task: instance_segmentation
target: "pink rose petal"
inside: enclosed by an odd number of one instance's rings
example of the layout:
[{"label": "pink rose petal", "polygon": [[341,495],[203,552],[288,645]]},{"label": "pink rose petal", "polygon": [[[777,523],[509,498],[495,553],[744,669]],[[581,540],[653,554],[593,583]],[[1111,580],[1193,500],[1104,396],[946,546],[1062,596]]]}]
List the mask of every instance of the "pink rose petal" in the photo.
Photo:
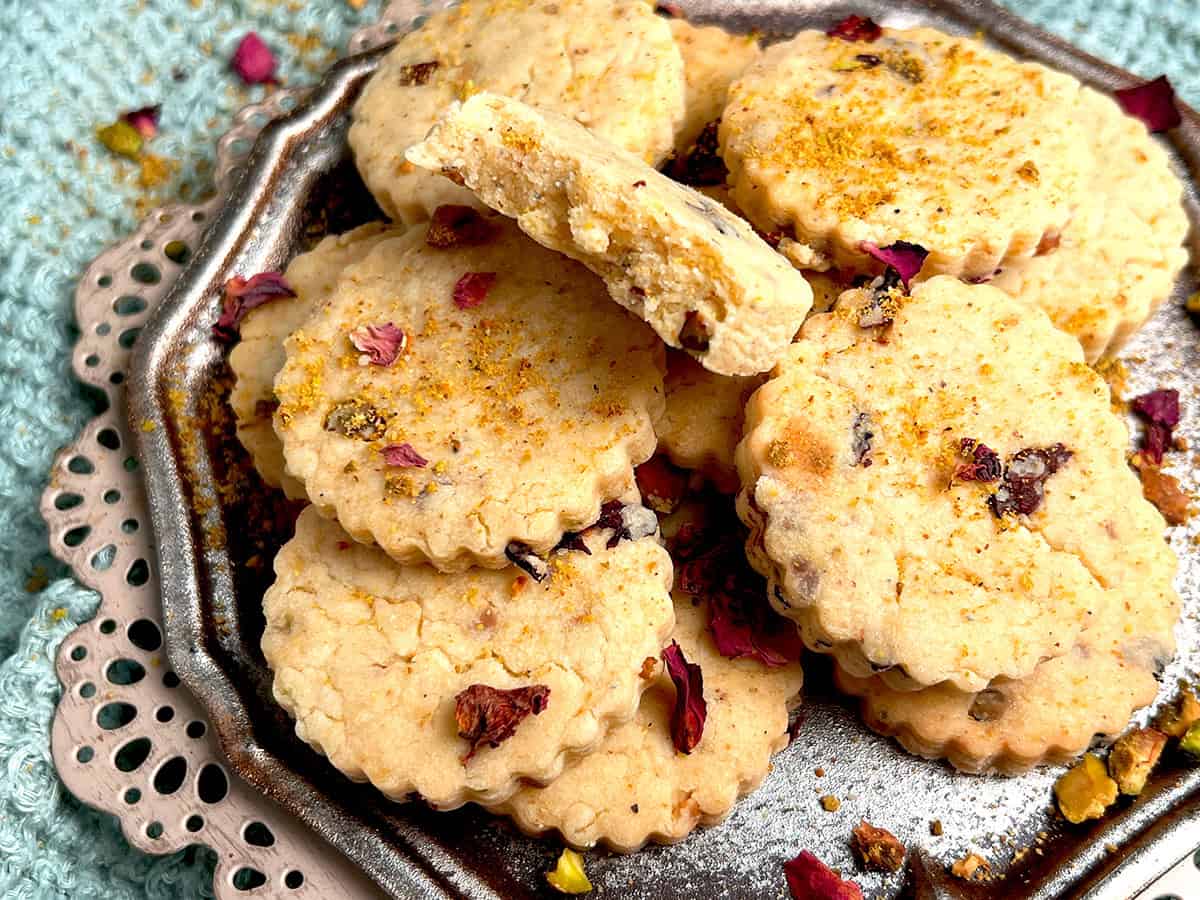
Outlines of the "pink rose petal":
[{"label": "pink rose petal", "polygon": [[453,287],[453,301],[455,306],[460,309],[469,309],[479,306],[485,299],[496,280],[497,275],[493,272],[471,272],[464,274]]},{"label": "pink rose petal", "polygon": [[237,337],[240,324],[246,313],[255,308],[276,299],[296,296],[280,272],[264,272],[247,279],[236,275],[224,284],[224,295],[222,312],[212,330],[214,337],[225,343],[232,343]]},{"label": "pink rose petal", "polygon": [[898,241],[888,246],[881,248],[869,242],[862,242],[859,247],[869,255],[897,271],[905,288],[908,288],[910,280],[918,274],[928,254],[927,250],[919,245],[903,241]]},{"label": "pink rose petal", "polygon": [[276,60],[274,54],[255,32],[249,32],[240,41],[231,60],[232,67],[246,84],[257,84],[273,81],[276,68]]},{"label": "pink rose petal", "polygon": [[125,113],[120,117],[139,132],[145,140],[149,140],[156,136],[161,109],[161,105],[145,106]]},{"label": "pink rose petal", "polygon": [[1181,125],[1182,118],[1175,101],[1175,91],[1165,75],[1139,85],[1114,92],[1117,101],[1126,113],[1141,120],[1151,132],[1162,132]]},{"label": "pink rose petal", "polygon": [[365,354],[371,364],[386,367],[392,365],[404,350],[407,343],[407,336],[403,330],[389,322],[378,325],[367,325],[354,329],[349,336],[351,343],[360,353]]},{"label": "pink rose petal", "polygon": [[394,467],[425,467],[429,461],[423,457],[408,443],[386,445],[381,452],[386,466]]}]

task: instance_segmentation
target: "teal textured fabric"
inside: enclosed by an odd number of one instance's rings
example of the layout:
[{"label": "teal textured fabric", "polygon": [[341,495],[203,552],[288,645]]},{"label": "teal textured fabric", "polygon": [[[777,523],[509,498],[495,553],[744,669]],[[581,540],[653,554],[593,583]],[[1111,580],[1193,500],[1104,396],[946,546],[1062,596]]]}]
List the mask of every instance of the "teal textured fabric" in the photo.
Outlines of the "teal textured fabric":
[{"label": "teal textured fabric", "polygon": [[[328,59],[326,48],[342,48],[351,30],[378,15],[378,0],[356,11],[343,0],[220,2],[216,0],[60,0],[54,3],[0,1],[0,354],[0,898],[151,898],[211,896],[212,860],[207,852],[191,850],[155,859],[127,848],[112,818],[82,807],[67,794],[55,776],[49,756],[48,730],[59,688],[52,665],[57,645],[74,626],[94,614],[96,599],[51,562],[37,504],[54,451],[71,439],[95,410],[69,372],[74,280],[94,255],[135,228],[140,207],[154,201],[137,188],[132,164],[112,157],[96,144],[94,130],[124,110],[162,102],[161,132],[151,149],[180,163],[162,198],[177,198],[183,185],[204,192],[215,141],[239,106],[259,96],[260,88],[246,90],[228,70],[227,61],[240,35],[255,29],[278,53],[284,82],[311,80]],[[1008,0],[1014,10],[1096,54],[1148,76],[1168,72],[1185,99],[1200,101],[1200,20],[1193,2],[1164,3],[1159,0]],[[52,583],[40,590],[30,576],[44,569]]]}]

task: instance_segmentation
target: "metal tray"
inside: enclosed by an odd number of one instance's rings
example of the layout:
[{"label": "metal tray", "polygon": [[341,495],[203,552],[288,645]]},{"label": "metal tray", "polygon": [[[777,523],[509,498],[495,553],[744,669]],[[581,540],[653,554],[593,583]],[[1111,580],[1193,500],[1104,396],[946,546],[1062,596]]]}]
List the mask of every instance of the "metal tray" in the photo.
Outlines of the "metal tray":
[{"label": "metal tray", "polygon": [[[397,898],[545,896],[542,873],[552,866],[559,844],[523,838],[504,821],[470,808],[447,814],[388,802],[368,787],[349,782],[299,740],[270,696],[270,676],[258,647],[262,624],[260,600],[270,572],[269,558],[289,529],[291,510],[247,481],[222,395],[229,383],[222,348],[209,339],[222,283],[234,274],[279,268],[324,230],[337,231],[378,216],[349,162],[345,136],[352,100],[381,57],[378,51],[337,64],[305,106],[265,129],[242,176],[195,258],[139,339],[129,390],[130,418],[144,466],[157,541],[170,663],[210,714],[233,770],[294,813]],[[673,847],[652,847],[632,856],[589,853],[588,870],[601,898],[785,897],[781,862],[808,848],[842,871],[855,871],[847,837],[861,816],[890,829],[911,846],[914,865],[902,876],[856,875],[868,894],[956,897],[1128,897],[1200,844],[1200,771],[1168,757],[1136,803],[1119,803],[1103,821],[1068,827],[1051,810],[1052,769],[1013,779],[971,777],[911,756],[862,727],[850,703],[832,693],[824,660],[809,661],[803,729],[760,790],[738,804],[726,822]],[[1105,90],[1137,81],[981,0],[823,2],[819,0],[698,0],[681,4],[692,18],[775,36],[827,25],[854,11],[891,25],[930,24],[952,32],[980,32],[1008,52],[1047,62]],[[1183,373],[1198,370],[1197,333],[1179,300],[1194,286],[1190,270],[1177,293],[1128,349],[1129,395],[1166,384],[1184,388]],[[1193,543],[1198,525],[1176,527],[1170,539],[1183,560],[1178,583],[1186,605],[1178,656],[1163,677],[1166,686],[1200,667],[1200,555]],[[1200,174],[1200,118],[1184,108],[1184,124],[1168,137],[1189,188],[1188,213],[1197,222],[1195,181]],[[946,876],[945,866],[973,847],[991,861],[996,880],[970,884]],[[1200,402],[1185,388],[1183,436],[1200,447]],[[828,792],[842,799],[838,813],[823,812],[817,797]],[[1180,478],[1194,492],[1197,483],[1190,468]],[[932,819],[943,822],[943,837],[929,834]]]}]

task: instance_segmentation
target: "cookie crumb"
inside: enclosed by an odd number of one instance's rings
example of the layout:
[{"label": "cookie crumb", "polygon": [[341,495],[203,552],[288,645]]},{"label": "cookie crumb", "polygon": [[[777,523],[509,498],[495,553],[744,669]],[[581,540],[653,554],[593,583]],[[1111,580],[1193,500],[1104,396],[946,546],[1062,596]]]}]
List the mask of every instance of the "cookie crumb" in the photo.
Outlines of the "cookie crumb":
[{"label": "cookie crumb", "polygon": [[950,873],[956,877],[968,881],[984,880],[990,872],[990,865],[983,857],[973,852],[971,852],[953,863],[950,868]]},{"label": "cookie crumb", "polygon": [[944,833],[943,825],[940,819],[930,820],[929,826],[930,834],[934,836],[942,836]]},{"label": "cookie crumb", "polygon": [[904,846],[893,834],[885,829],[875,827],[864,819],[852,832],[852,847],[866,869],[877,871],[898,872],[903,865],[906,853]]},{"label": "cookie crumb", "polygon": [[832,795],[823,795],[819,801],[824,810],[828,812],[835,812],[840,809],[841,803],[839,799]]}]

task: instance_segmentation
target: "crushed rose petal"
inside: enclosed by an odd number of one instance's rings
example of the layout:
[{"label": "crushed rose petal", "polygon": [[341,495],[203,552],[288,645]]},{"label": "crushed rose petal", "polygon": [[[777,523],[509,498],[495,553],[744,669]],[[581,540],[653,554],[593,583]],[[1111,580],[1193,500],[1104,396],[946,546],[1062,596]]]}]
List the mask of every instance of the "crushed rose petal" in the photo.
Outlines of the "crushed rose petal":
[{"label": "crushed rose petal", "polygon": [[407,337],[403,330],[390,322],[382,324],[361,326],[350,332],[349,338],[353,346],[366,357],[370,364],[385,367],[392,365],[406,347]]},{"label": "crushed rose petal", "polygon": [[127,123],[137,130],[144,140],[149,140],[156,136],[161,109],[161,105],[152,105],[133,110],[122,114],[121,120]]},{"label": "crushed rose petal", "polygon": [[262,272],[247,279],[236,275],[225,283],[222,312],[212,330],[214,337],[221,342],[230,343],[236,339],[241,321],[250,310],[277,299],[295,297],[295,293],[279,272]]},{"label": "crushed rose petal", "polygon": [[1003,466],[998,454],[982,443],[972,438],[962,438],[960,442],[960,454],[971,461],[957,467],[952,480],[975,482],[995,482],[1003,475]]},{"label": "crushed rose petal", "polygon": [[689,186],[709,186],[725,184],[728,176],[728,170],[719,152],[718,130],[721,122],[719,118],[706,125],[690,148],[680,156],[675,156],[668,165],[666,174],[676,181]]},{"label": "crushed rose petal", "polygon": [[743,591],[738,593],[718,591],[710,597],[710,630],[719,653],[726,658],[752,658],[769,667],[781,667],[800,658],[803,651],[803,643],[795,623],[777,614],[766,600],[764,591],[752,596]]},{"label": "crushed rose petal", "polygon": [[1114,91],[1117,101],[1126,113],[1142,121],[1151,132],[1162,132],[1178,126],[1182,121],[1181,115],[1175,101],[1175,91],[1164,74],[1155,79],[1130,88]]},{"label": "crushed rose petal", "polygon": [[679,505],[686,491],[689,476],[685,471],[676,467],[660,455],[656,455],[635,469],[636,482],[646,505],[656,512],[666,514],[673,512]]},{"label": "crushed rose petal", "polygon": [[543,581],[549,574],[549,566],[529,545],[518,541],[513,541],[506,546],[505,554],[509,561],[528,574],[537,582]]},{"label": "crushed rose petal", "polygon": [[827,37],[840,39],[850,42],[873,42],[882,36],[882,28],[870,18],[856,15],[849,15],[825,32]]},{"label": "crushed rose petal", "polygon": [[455,696],[455,719],[459,736],[470,742],[470,749],[461,761],[466,764],[483,744],[494,748],[514,734],[517,727],[529,715],[539,715],[547,706],[551,688],[540,684],[506,690],[494,688],[483,684],[473,684]]},{"label": "crushed rose petal", "polygon": [[707,713],[707,706],[703,694],[703,677],[699,665],[688,662],[677,642],[672,640],[671,645],[663,649],[661,655],[666,671],[676,688],[676,698],[670,725],[672,740],[677,751],[689,755],[701,741]]},{"label": "crushed rose petal", "polygon": [[232,67],[245,84],[259,84],[273,81],[276,68],[276,60],[274,54],[254,31],[246,34],[237,45],[231,61]]},{"label": "crushed rose petal", "polygon": [[408,443],[400,444],[391,444],[384,447],[381,452],[385,465],[392,467],[425,467],[429,461],[423,457]]},{"label": "crushed rose petal", "polygon": [[888,267],[895,270],[904,286],[907,289],[912,278],[919,273],[928,254],[927,250],[920,245],[904,241],[898,241],[886,247],[881,248],[869,242],[864,241],[859,245],[862,250]]},{"label": "crushed rose petal", "polygon": [[1030,515],[1038,509],[1043,498],[1045,481],[1072,458],[1073,453],[1060,442],[1048,448],[1028,448],[1020,451],[1011,457],[1005,470],[1001,485],[988,499],[989,506],[996,517],[1001,518],[1009,514]]},{"label": "crushed rose petal", "polygon": [[469,309],[481,305],[498,277],[495,272],[470,272],[463,275],[455,284],[453,290],[453,303],[459,309]]},{"label": "crushed rose petal", "polygon": [[1180,421],[1179,393],[1174,389],[1160,389],[1136,397],[1131,404],[1131,408],[1148,423],[1142,442],[1142,454],[1156,465],[1161,465],[1165,451],[1171,446],[1173,439],[1173,431]]},{"label": "crushed rose petal", "polygon": [[443,204],[436,208],[431,218],[425,237],[426,245],[438,248],[447,248],[461,246],[475,246],[487,243],[497,235],[499,230],[497,226],[482,216],[477,210],[470,206],[453,204]]},{"label": "crushed rose petal", "polygon": [[841,878],[812,853],[808,851],[802,851],[798,856],[784,864],[785,875],[790,892],[794,900],[863,900],[862,891],[856,883]]}]

